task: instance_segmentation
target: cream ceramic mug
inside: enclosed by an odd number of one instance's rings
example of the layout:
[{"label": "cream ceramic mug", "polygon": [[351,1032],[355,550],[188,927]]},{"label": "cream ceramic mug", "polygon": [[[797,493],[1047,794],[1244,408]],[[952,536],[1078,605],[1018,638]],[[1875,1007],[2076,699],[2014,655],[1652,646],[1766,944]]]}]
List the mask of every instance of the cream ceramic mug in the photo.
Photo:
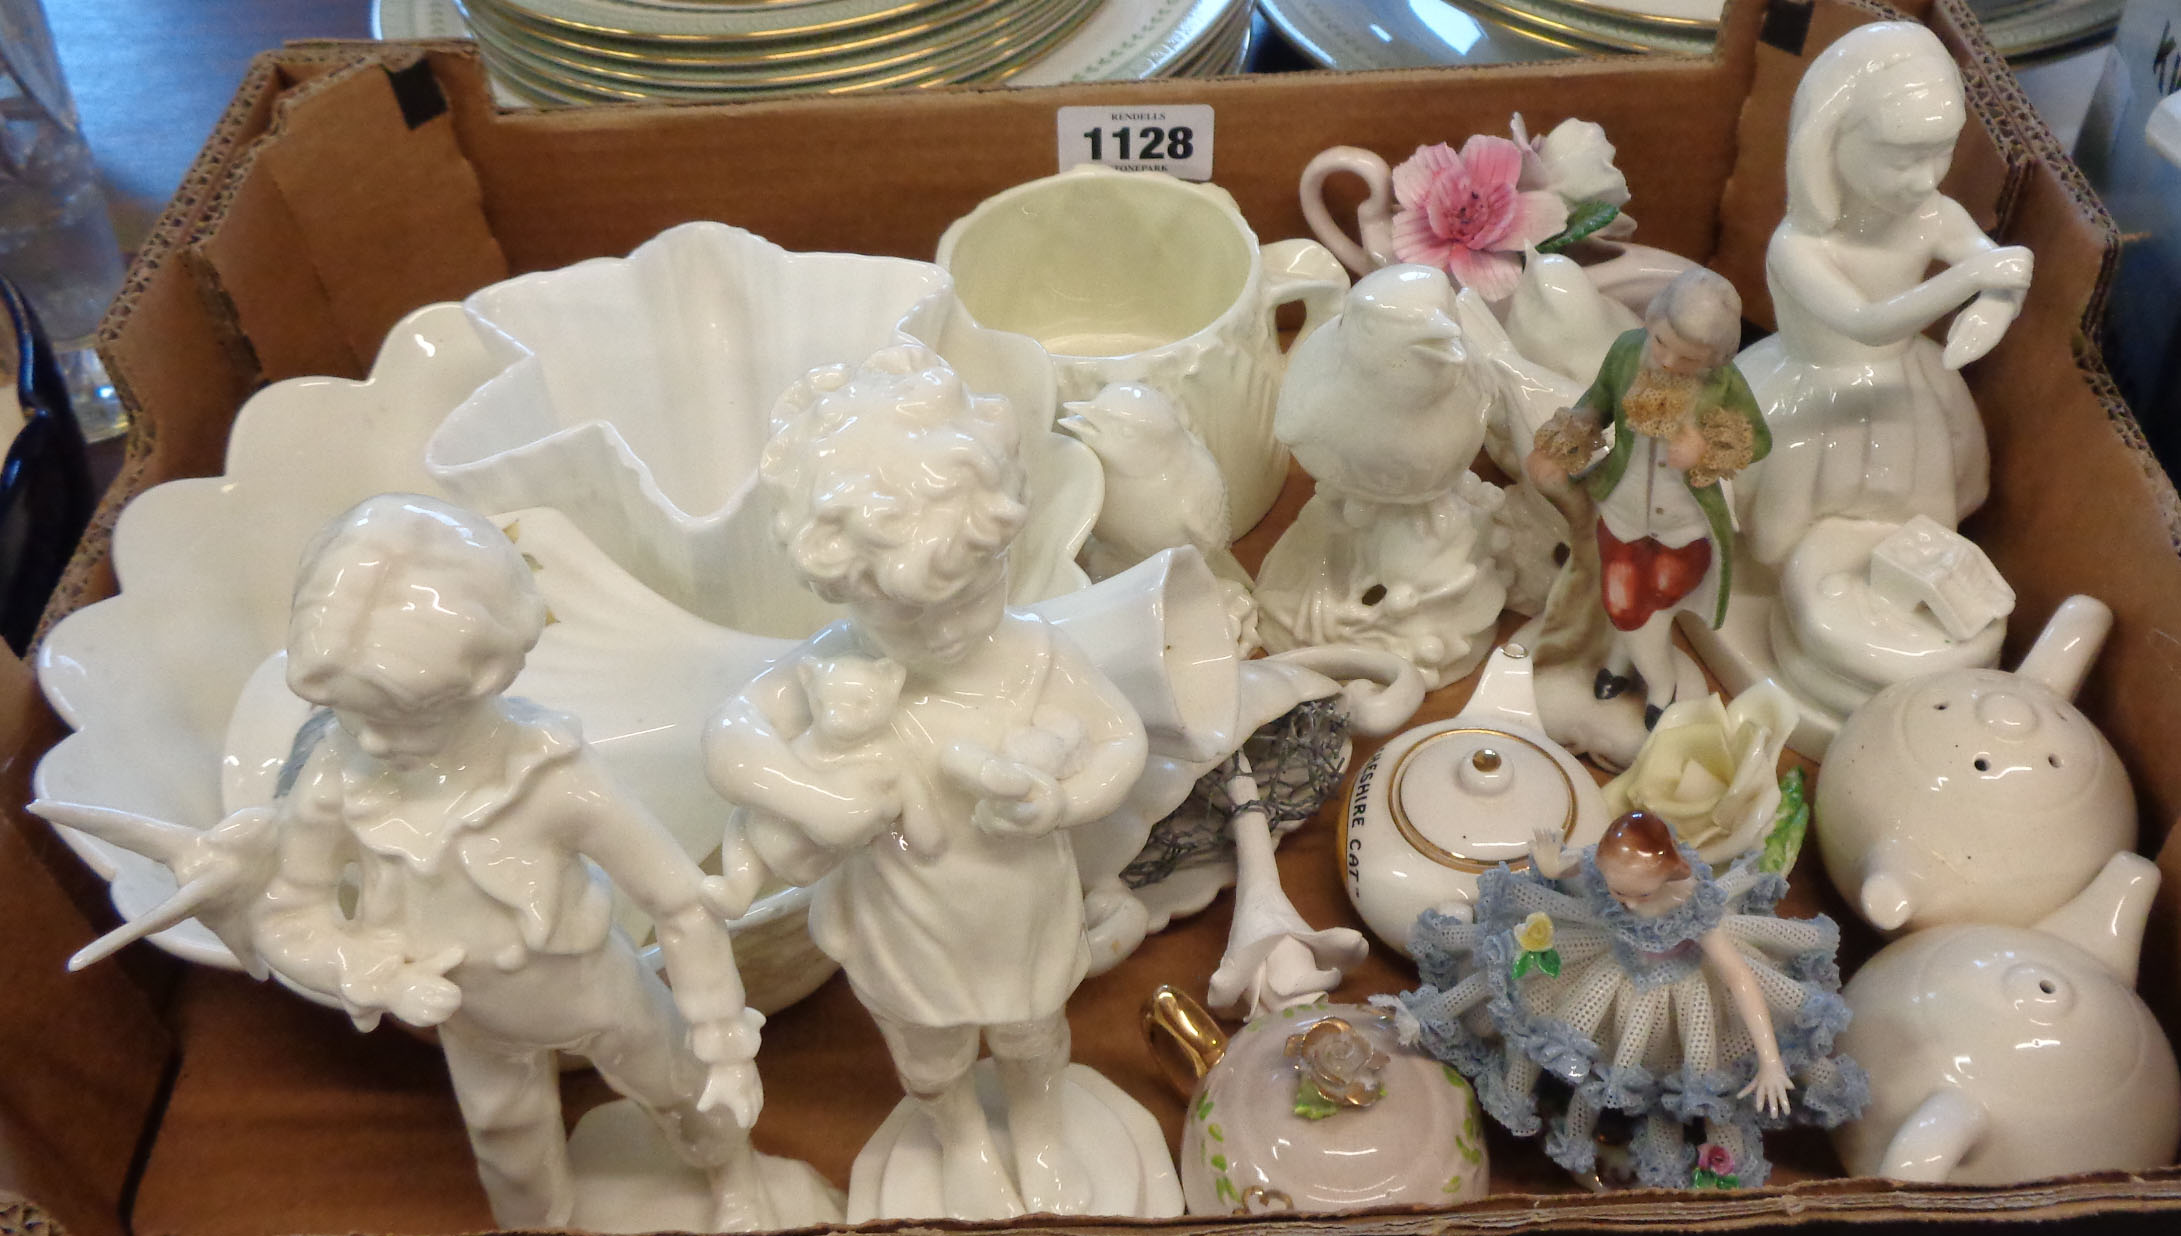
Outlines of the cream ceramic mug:
[{"label": "cream ceramic mug", "polygon": [[980,325],[1032,336],[1052,354],[1062,401],[1085,400],[1112,382],[1142,382],[1172,398],[1218,462],[1226,483],[1234,532],[1246,531],[1269,510],[1286,477],[1287,453],[1272,434],[1272,419],[1285,364],[1273,318],[1279,305],[1300,300],[1306,312],[1298,339],[1338,312],[1349,281],[1337,258],[1313,240],[1289,240],[1261,246],[1228,192],[1154,172],[1127,172],[1086,165],[998,193],[946,229],[936,260],[953,274],[958,297]]}]

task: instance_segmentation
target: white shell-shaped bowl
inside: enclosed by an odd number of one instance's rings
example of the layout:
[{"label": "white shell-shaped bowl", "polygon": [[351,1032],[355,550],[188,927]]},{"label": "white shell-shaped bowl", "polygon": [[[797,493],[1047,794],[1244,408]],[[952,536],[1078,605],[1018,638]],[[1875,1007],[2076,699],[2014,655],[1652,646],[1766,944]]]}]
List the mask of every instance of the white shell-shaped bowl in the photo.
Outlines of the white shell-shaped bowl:
[{"label": "white shell-shaped bowl", "polygon": [[857,360],[908,337],[934,348],[975,391],[1008,395],[1021,421],[1032,491],[1041,498],[1013,560],[1014,600],[1031,601],[1084,586],[1071,554],[1048,551],[1086,534],[1103,493],[1097,464],[1080,443],[1050,434],[1056,397],[1044,349],[1025,336],[980,328],[957,304],[947,272],[932,263],[846,254],[789,252],[748,232],[719,223],[691,223],[667,230],[623,258],[601,258],[492,285],[463,302],[487,352],[501,369],[450,413],[425,446],[425,467],[460,503],[483,512],[554,506],[641,582],[696,615],[736,630],[798,638],[839,614],[800,585],[769,541],[770,507],[757,487],[757,467],[778,396],[813,367]]}]

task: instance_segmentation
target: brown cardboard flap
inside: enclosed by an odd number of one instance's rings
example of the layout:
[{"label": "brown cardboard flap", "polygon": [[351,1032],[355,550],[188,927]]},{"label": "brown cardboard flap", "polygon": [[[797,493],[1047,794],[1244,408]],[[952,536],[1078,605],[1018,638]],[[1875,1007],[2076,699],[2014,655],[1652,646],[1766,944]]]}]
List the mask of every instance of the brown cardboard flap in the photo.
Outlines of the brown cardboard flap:
[{"label": "brown cardboard flap", "polygon": [[[484,217],[478,179],[456,143],[453,124],[429,68],[394,61],[339,69],[300,89],[284,103],[237,196],[262,191],[255,178],[268,177],[295,232],[306,266],[274,294],[261,299],[251,293],[267,287],[225,286],[246,332],[259,343],[266,379],[329,372],[361,377],[390,326],[419,304],[462,296],[509,273]],[[292,344],[284,314],[292,307],[302,307],[346,349],[346,365],[325,366],[329,339]],[[215,237],[205,248],[224,281],[237,249]]]},{"label": "brown cardboard flap", "polygon": [[[1801,51],[1757,46],[1763,3],[1732,5],[1720,54],[1452,72],[1412,71],[701,106],[500,113],[473,51],[319,44],[282,55],[233,108],[223,142],[143,268],[108,340],[147,427],[124,485],[218,469],[227,423],[258,381],[312,366],[357,374],[400,312],[516,272],[626,251],[668,225],[723,217],[790,247],[929,256],[943,227],[996,189],[1053,171],[1054,107],[1065,103],[1210,102],[1220,117],[1216,174],[1266,240],[1303,234],[1295,181],[1309,155],[1330,144],[1362,144],[1395,161],[1419,144],[1501,132],[1515,109],[1539,132],[1570,114],[1610,124],[1648,242],[1718,260],[1766,320],[1761,262],[1781,207],[1787,103],[1805,58],[1880,10],[1851,0],[1817,0]],[[1968,65],[1975,117],[1949,185],[1980,219],[2039,252],[2040,277],[2008,342],[1969,373],[1992,430],[1997,497],[1974,527],[2022,593],[2017,645],[2068,591],[2093,591],[2114,603],[2121,622],[2082,703],[2114,736],[2144,792],[2146,843],[2157,843],[2181,802],[2181,765],[2161,749],[2181,727],[2181,641],[2165,632],[2181,611],[2171,491],[2101,380],[2078,327],[2096,299],[2111,235],[2019,115],[1960,0],[1937,0],[1933,10]],[[141,1236],[263,1236],[294,1231],[449,1232],[489,1225],[437,1054],[390,1027],[360,1039],[339,1016],[231,974],[192,971],[171,1008],[186,1058],[143,1170],[132,1218]],[[1582,1194],[1536,1150],[1490,1131],[1496,1195],[1460,1211],[1156,1224],[1054,1220],[1013,1225],[1039,1231],[1216,1233],[1687,1229],[1943,1218],[2028,1219],[2181,1205],[2181,1170],[2093,1176],[2006,1189],[1918,1188],[1819,1177],[1838,1169],[1822,1136],[1778,1137],[1776,1189],[1725,1194]],[[760,1060],[769,1100],[759,1147],[808,1159],[835,1181],[900,1094],[871,1021],[839,979],[770,1022]],[[1173,1134],[1183,1101],[1163,1087],[1138,1036],[1134,1009],[1158,981],[1202,989],[1224,942],[1225,897],[1082,988],[1071,1006],[1076,1055],[1143,1101]],[[1279,859],[1296,904],[1313,923],[1357,925],[1321,822],[1285,842]],[[2177,1025],[2176,885],[2164,892],[2143,986],[2171,1025]],[[108,1167],[61,1179],[46,1174],[24,1188],[80,1226],[100,1223]],[[1414,975],[1381,949],[1350,978],[1345,997],[1404,988]],[[1799,872],[1791,912],[1806,913],[1824,897],[1812,860]],[[104,546],[91,542],[71,601],[95,594]],[[571,1114],[601,1096],[602,1082],[577,1076],[564,1088]],[[1431,698],[1421,719],[1453,715],[1467,695],[1460,683]],[[69,1155],[110,1165],[114,1138],[102,1131]],[[80,917],[53,926],[61,950],[90,936]],[[0,1102],[0,1139],[26,1127]],[[964,1224],[887,1224],[889,1231],[951,1230]],[[1271,524],[1246,543],[1248,562],[1270,541]],[[1291,516],[1303,491],[1293,484],[1278,511]],[[0,853],[0,888],[16,885]]]},{"label": "brown cardboard flap", "polygon": [[[1675,158],[1622,161],[1643,219],[1641,240],[1685,252],[1708,252],[1746,71],[1747,51],[1718,57],[1650,57],[1556,63],[1547,71],[1510,66],[1453,73],[1419,70],[1332,74],[1300,73],[1204,82],[1152,81],[1016,90],[932,91],[906,110],[899,100],[859,96],[713,106],[610,105],[577,110],[501,112],[490,103],[474,56],[434,55],[456,112],[461,141],[483,181],[487,214],[514,270],[534,270],[628,250],[668,226],[695,219],[724,219],[795,250],[840,250],[929,258],[945,226],[1003,187],[1056,172],[1054,109],[1067,104],[1208,102],[1218,113],[1214,181],[1233,194],[1263,239],[1305,235],[1296,184],[1309,155],[1330,145],[1362,145],[1397,163],[1419,145],[1507,132],[1510,113],[1520,111],[1536,133],[1575,113],[1609,119],[1624,150],[1673,149]],[[1601,113],[1584,102],[1622,89],[1645,104]],[[1742,4],[1735,20],[1754,25],[1758,9]],[[781,140],[785,116],[793,116],[793,140]]]},{"label": "brown cardboard flap", "polygon": [[437,1046],[390,1024],[370,1035],[359,1035],[343,1015],[237,973],[199,969],[188,975],[173,1007],[176,1030],[189,1044],[137,1195],[131,1223],[139,1236],[361,1231],[404,1233],[482,1231],[492,1226]]}]

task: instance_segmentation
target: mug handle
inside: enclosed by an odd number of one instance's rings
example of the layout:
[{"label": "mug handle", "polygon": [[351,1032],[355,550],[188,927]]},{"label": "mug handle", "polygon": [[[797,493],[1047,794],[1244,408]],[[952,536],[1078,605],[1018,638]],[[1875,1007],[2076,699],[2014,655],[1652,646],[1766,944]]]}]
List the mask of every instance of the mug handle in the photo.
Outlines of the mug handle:
[{"label": "mug handle", "polygon": [[1260,254],[1264,275],[1265,312],[1269,315],[1286,302],[1301,300],[1306,316],[1293,342],[1299,343],[1324,323],[1340,313],[1350,283],[1340,262],[1328,248],[1310,240],[1292,239],[1260,246]]},{"label": "mug handle", "polygon": [[[1392,262],[1392,186],[1389,165],[1375,153],[1358,147],[1338,146],[1321,151],[1306,165],[1300,183],[1301,209],[1315,237],[1358,277]],[[1339,173],[1353,174],[1364,180],[1370,193],[1357,210],[1357,237],[1351,237],[1334,219],[1324,203],[1323,185],[1329,176]]]}]

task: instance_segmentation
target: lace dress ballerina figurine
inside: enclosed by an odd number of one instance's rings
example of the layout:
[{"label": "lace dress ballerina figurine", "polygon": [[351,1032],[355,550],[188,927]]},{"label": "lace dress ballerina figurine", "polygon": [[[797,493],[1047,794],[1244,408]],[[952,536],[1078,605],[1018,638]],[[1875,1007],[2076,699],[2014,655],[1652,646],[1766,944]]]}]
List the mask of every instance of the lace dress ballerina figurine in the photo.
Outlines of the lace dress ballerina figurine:
[{"label": "lace dress ballerina figurine", "polygon": [[[1147,1203],[1101,1192],[1117,1171],[1105,1157],[1135,1147],[1119,1121],[1111,1139],[1063,1120],[1062,1091],[1097,1075],[1068,1067],[1071,1040],[1063,1006],[1088,966],[1083,895],[1066,830],[1112,813],[1145,767],[1146,731],[1118,689],[1045,620],[1005,608],[1008,548],[1025,517],[1014,419],[1003,399],[973,396],[933,352],[906,345],[812,373],[783,397],[760,471],[777,510],[774,530],[802,577],[852,616],[821,631],[730,700],[706,735],[707,770],[723,795],[768,823],[726,843],[727,867],[747,895],[766,868],[808,883],[819,869],[811,913],[813,940],[840,965],[880,1028],[909,1099],[859,1156],[850,1196],[850,1221],[874,1216],[987,1218],[1034,1211],[1126,1213]],[[901,763],[889,773],[807,756],[803,736],[815,719],[797,667],[847,655],[882,656],[905,670],[895,722]],[[981,1038],[994,1053],[1012,1156],[1002,1155],[973,1081]],[[893,837],[907,802],[897,777],[928,801],[938,839],[922,851]],[[929,1147],[937,1178],[918,1178],[910,1142]]]},{"label": "lace dress ballerina figurine", "polygon": [[[1680,676],[1672,643],[1673,615],[1691,607],[1714,626],[1724,620],[1731,582],[1732,523],[1722,483],[1767,454],[1771,440],[1749,390],[1730,358],[1739,339],[1740,299],[1730,282],[1698,266],[1675,278],[1650,305],[1644,328],[1621,335],[1581,400],[1540,428],[1526,466],[1531,478],[1596,547],[1578,544],[1548,600],[1540,662],[1576,659],[1596,663],[1591,689],[1597,701],[1617,699],[1640,681],[1644,689],[1643,727],[1649,729],[1677,692]],[[1583,743],[1625,762],[1624,741]],[[1609,424],[1613,431],[1611,449],[1599,458]],[[1548,730],[1569,741],[1549,715]],[[1598,628],[1600,609],[1611,633]]]},{"label": "lace dress ballerina figurine", "polygon": [[[1802,79],[1792,106],[1787,164],[1788,213],[1768,244],[1766,269],[1779,329],[1738,358],[1770,424],[1778,449],[1737,491],[1748,547],[1762,563],[1780,563],[1818,519],[1838,515],[1900,524],[1921,513],[1952,529],[1987,496],[1989,459],[1983,429],[1958,368],[1988,353],[2011,324],[2031,278],[2032,256],[2025,247],[1996,247],[1958,203],[1937,191],[1967,114],[1960,71],[1935,34],[1920,25],[1892,21],[1857,27],[1817,58]],[[1920,332],[1962,305],[1942,349]],[[1925,278],[1934,261],[1946,268]]]},{"label": "lace dress ballerina figurine", "polygon": [[[1600,1115],[1621,1112],[1634,1121],[1633,1166],[1640,1184],[1655,1187],[1758,1187],[1768,1178],[1760,1131],[1792,1122],[1832,1127],[1861,1111],[1868,1081],[1855,1062],[1832,1053],[1832,1040],[1848,1021],[1834,960],[1839,934],[1829,919],[1785,920],[1771,914],[1786,882],[1743,863],[1718,877],[1655,816],[1633,811],[1613,822],[1596,847],[1563,852],[1556,833],[1541,832],[1533,843],[1534,872],[1498,867],[1482,877],[1474,924],[1427,911],[1410,943],[1426,985],[1397,999],[1405,1028],[1433,1053],[1470,1077],[1486,1110],[1517,1136],[1534,1136],[1545,1127],[1539,1084],[1548,1078],[1561,1110],[1551,1118],[1544,1148],[1557,1163],[1580,1175],[1596,1172]],[[1702,1123],[1702,1147],[1688,1145],[1684,1125]]]},{"label": "lace dress ballerina figurine", "polygon": [[[168,925],[187,900],[245,963],[340,1004],[364,1030],[388,1013],[416,1027],[436,1027],[496,1222],[511,1229],[626,1222],[629,1216],[582,1215],[562,1121],[556,1052],[577,1053],[654,1118],[672,1148],[711,1175],[717,1227],[756,1230],[837,1215],[774,1210],[746,1134],[763,1100],[753,1060],[763,1017],[746,1008],[727,930],[701,901],[699,868],[585,748],[570,718],[503,695],[549,620],[524,558],[491,521],[428,497],[384,494],[330,523],[304,555],[286,643],[289,687],[322,709],[300,734],[273,805],[241,811],[207,833],[137,820],[138,834],[167,833],[184,893],[126,933]],[[674,984],[671,994],[609,917],[614,887],[652,915]],[[110,834],[116,822],[82,818],[97,809],[41,804],[52,819]],[[354,907],[342,904],[352,875]]]}]

